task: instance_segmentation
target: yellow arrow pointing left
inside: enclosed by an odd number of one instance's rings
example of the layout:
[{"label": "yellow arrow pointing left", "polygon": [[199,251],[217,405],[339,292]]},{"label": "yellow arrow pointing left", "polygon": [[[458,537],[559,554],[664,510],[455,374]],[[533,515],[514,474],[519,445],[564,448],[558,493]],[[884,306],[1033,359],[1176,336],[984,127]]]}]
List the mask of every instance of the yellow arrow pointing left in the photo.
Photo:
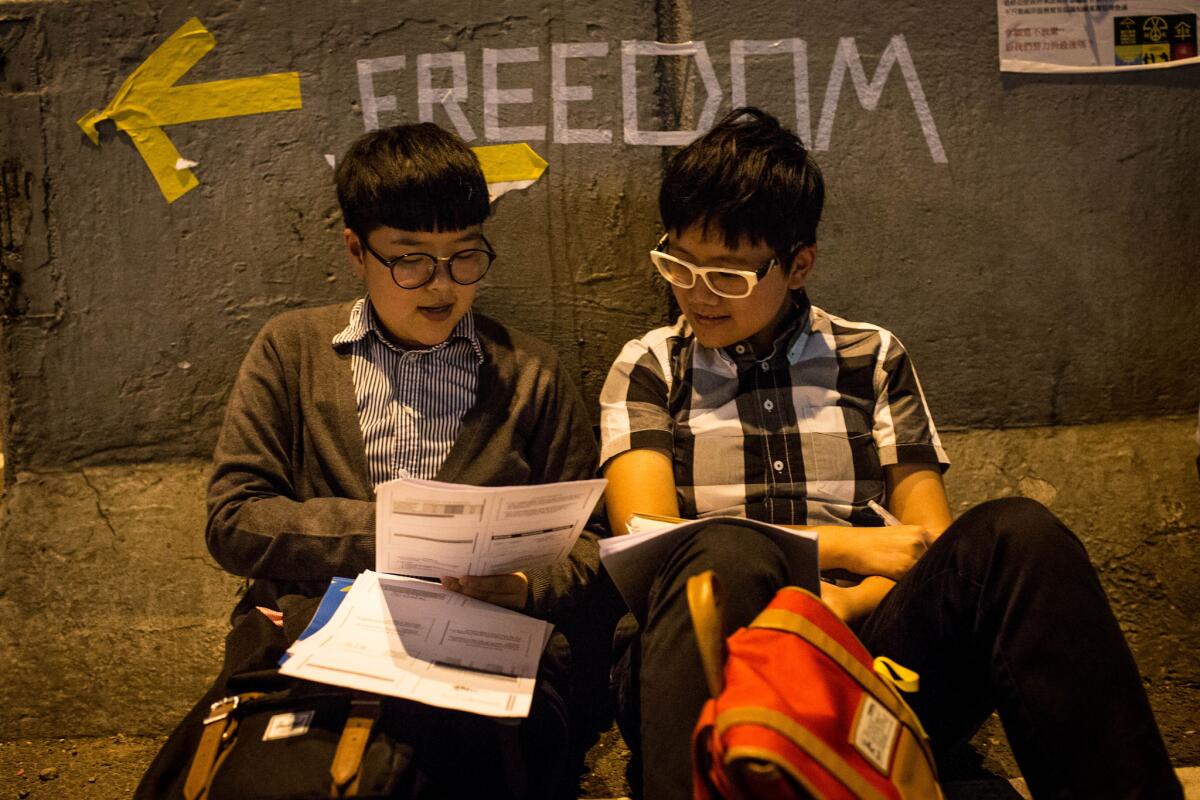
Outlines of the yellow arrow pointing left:
[{"label": "yellow arrow pointing left", "polygon": [[100,144],[96,124],[108,118],[127,133],[150,169],[167,202],[173,202],[199,184],[189,168],[176,169],[182,158],[163,130],[163,126],[210,119],[296,109],[301,108],[299,73],[293,72],[178,86],[174,84],[215,46],[215,40],[197,18],[192,18],[155,50],[125,81],[104,111],[90,110],[77,123],[94,144]]}]

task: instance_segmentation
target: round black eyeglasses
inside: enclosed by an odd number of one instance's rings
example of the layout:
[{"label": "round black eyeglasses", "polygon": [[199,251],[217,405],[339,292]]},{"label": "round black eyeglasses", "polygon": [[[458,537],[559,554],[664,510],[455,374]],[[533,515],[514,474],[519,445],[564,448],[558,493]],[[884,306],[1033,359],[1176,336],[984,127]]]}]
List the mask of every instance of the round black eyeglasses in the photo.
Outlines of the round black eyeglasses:
[{"label": "round black eyeglasses", "polygon": [[481,280],[487,273],[496,257],[496,253],[486,238],[480,235],[485,248],[472,248],[461,250],[447,257],[440,257],[425,253],[405,253],[389,259],[382,256],[370,246],[366,236],[356,233],[364,248],[390,272],[393,282],[402,289],[418,289],[434,279],[439,262],[446,262],[450,279],[460,285],[471,285]]}]

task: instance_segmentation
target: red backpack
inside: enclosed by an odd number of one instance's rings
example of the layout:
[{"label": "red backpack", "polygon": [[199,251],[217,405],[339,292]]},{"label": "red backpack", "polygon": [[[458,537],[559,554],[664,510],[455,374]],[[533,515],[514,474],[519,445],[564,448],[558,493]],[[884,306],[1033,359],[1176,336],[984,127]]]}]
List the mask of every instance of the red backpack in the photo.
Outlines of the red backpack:
[{"label": "red backpack", "polygon": [[927,734],[896,686],[915,691],[916,675],[883,658],[873,660],[851,630],[816,596],[795,586],[782,589],[748,628],[739,629],[725,642],[721,634],[719,587],[711,570],[689,579],[688,598],[711,698],[705,705],[693,734],[693,795],[695,800],[757,798],[850,798],[939,800],[943,798]]}]

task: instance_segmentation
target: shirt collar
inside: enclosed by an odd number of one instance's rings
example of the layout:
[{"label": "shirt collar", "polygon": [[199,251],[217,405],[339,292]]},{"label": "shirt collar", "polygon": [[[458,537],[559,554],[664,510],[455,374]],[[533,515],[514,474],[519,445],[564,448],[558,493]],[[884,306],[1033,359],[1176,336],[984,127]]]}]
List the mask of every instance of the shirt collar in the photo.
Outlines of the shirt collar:
[{"label": "shirt collar", "polygon": [[464,340],[470,344],[478,360],[482,362],[484,357],[474,321],[473,311],[468,310],[444,341],[428,347],[406,348],[395,344],[385,333],[368,296],[358,300],[351,310],[348,324],[344,329],[334,336],[331,342],[335,347],[361,341],[370,335],[396,352],[422,354],[439,352],[456,340]]},{"label": "shirt collar", "polygon": [[798,361],[811,327],[811,304],[805,291],[801,289],[791,293],[790,302],[791,306],[769,351],[765,356],[757,356],[751,344],[747,339],[722,348],[718,351],[722,358],[734,366],[740,371],[762,362],[780,364],[784,359],[789,364],[794,364]]}]

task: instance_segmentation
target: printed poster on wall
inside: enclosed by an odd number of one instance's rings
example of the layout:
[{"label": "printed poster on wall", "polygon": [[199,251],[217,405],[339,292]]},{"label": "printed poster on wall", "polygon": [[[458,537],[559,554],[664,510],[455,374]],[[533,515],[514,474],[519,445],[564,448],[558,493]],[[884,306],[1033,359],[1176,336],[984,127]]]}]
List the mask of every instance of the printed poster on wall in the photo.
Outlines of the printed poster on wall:
[{"label": "printed poster on wall", "polygon": [[1000,70],[1012,72],[1067,73],[1111,72],[1173,67],[1200,63],[1197,53],[1197,21],[1200,14],[1200,1],[1155,2],[1151,0],[997,0]]}]

